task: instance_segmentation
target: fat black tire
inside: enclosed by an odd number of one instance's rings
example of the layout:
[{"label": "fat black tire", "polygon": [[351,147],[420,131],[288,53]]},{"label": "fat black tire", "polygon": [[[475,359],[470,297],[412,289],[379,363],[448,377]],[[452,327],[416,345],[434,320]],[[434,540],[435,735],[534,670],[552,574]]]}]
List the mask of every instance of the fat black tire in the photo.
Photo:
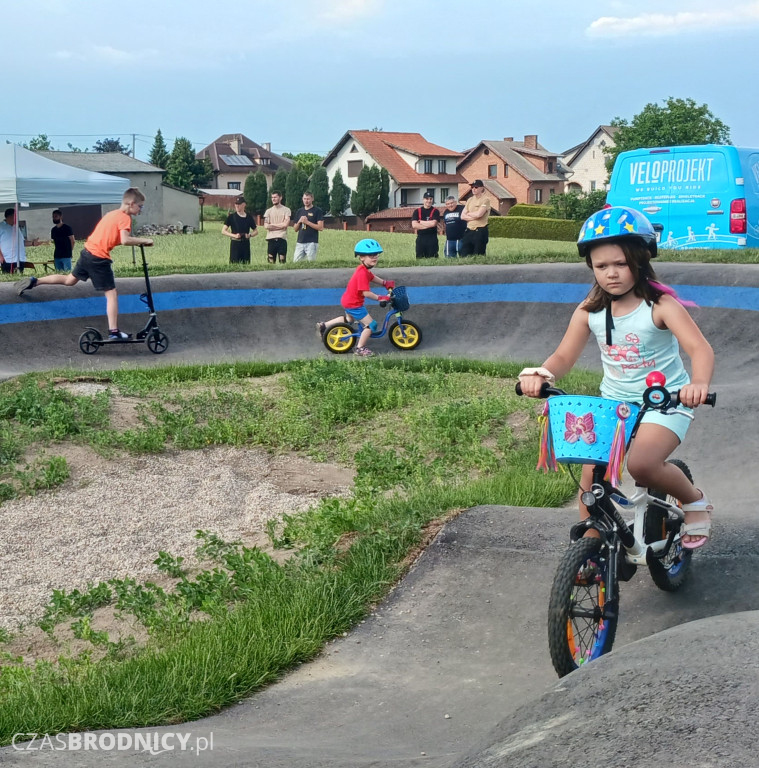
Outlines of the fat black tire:
[{"label": "fat black tire", "polygon": [[[682,548],[678,534],[667,557],[662,560],[652,560],[649,564],[649,572],[656,586],[664,591],[673,592],[679,589],[688,577],[693,551]],[[667,533],[665,527],[668,512],[655,504],[649,504],[646,510],[644,524],[644,541],[648,544],[658,541],[666,537]],[[692,475],[687,465],[678,458],[667,461],[682,470],[692,485]],[[668,497],[661,491],[649,488],[648,493],[655,498],[674,502],[673,497]]]},{"label": "fat black tire", "polygon": [[[604,546],[599,538],[582,538],[572,543],[563,555],[556,572],[551,591],[548,613],[548,637],[550,653],[553,665],[559,677],[563,677],[584,664],[610,651],[613,645],[617,628],[619,604],[617,583],[615,579],[615,595],[607,595],[608,573],[609,565]],[[613,616],[601,620],[601,609],[611,601]],[[573,615],[576,610],[596,613],[596,617],[580,617]],[[578,579],[581,567],[592,575],[588,581]]]},{"label": "fat black tire", "polygon": [[329,351],[335,354],[345,354],[351,351],[357,342],[357,338],[354,334],[354,329],[349,323],[339,323],[326,330],[322,337],[323,344]]},{"label": "fat black tire", "polygon": [[101,344],[98,342],[102,342],[102,335],[96,329],[88,328],[80,335],[79,342],[79,348],[84,354],[91,355],[97,353]]},{"label": "fat black tire", "polygon": [[158,330],[153,330],[147,338],[146,341],[147,346],[150,351],[155,354],[161,354],[167,350],[169,345],[169,339],[166,334]]},{"label": "fat black tire", "polygon": [[408,351],[416,348],[422,342],[422,332],[418,325],[408,320],[403,319],[399,322],[397,321],[390,326],[389,331],[389,341],[397,348],[404,351]]}]

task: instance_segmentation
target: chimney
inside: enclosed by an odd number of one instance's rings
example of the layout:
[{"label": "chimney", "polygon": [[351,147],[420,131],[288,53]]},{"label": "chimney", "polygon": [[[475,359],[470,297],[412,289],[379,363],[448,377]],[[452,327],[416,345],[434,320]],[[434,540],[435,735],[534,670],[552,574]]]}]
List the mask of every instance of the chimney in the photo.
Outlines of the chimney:
[{"label": "chimney", "polygon": [[505,137],[504,140],[506,142],[512,142],[514,141],[513,137]]},{"label": "chimney", "polygon": [[241,137],[239,134],[234,136],[235,137],[230,140],[229,144],[235,154],[241,154]]},{"label": "chimney", "polygon": [[537,135],[524,135],[524,148],[537,149]]},{"label": "chimney", "polygon": [[263,142],[262,145],[263,149],[269,152],[271,151],[271,143],[269,142]]}]

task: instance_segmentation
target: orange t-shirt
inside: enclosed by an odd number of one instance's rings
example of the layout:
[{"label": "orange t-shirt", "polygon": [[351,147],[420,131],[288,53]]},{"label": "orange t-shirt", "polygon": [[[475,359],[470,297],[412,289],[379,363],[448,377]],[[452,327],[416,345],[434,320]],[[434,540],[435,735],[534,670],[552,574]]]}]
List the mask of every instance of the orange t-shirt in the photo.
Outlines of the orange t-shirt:
[{"label": "orange t-shirt", "polygon": [[104,215],[86,241],[85,248],[94,256],[110,260],[110,251],[116,246],[121,244],[121,230],[131,231],[132,222],[130,215],[118,209]]}]

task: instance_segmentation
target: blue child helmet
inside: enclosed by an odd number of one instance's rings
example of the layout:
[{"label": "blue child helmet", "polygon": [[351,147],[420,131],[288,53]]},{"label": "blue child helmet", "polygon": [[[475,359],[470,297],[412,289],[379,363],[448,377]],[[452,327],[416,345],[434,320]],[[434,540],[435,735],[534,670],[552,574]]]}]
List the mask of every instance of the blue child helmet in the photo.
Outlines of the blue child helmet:
[{"label": "blue child helmet", "polygon": [[373,239],[367,238],[359,241],[356,245],[354,251],[354,256],[369,255],[378,255],[384,252],[379,243]]},{"label": "blue child helmet", "polygon": [[657,256],[657,241],[656,234],[649,220],[641,213],[631,208],[619,206],[605,208],[591,215],[584,223],[579,235],[577,244],[580,255],[587,260],[591,249],[596,244],[606,242],[611,243],[621,240],[638,240],[648,249],[652,258]]}]

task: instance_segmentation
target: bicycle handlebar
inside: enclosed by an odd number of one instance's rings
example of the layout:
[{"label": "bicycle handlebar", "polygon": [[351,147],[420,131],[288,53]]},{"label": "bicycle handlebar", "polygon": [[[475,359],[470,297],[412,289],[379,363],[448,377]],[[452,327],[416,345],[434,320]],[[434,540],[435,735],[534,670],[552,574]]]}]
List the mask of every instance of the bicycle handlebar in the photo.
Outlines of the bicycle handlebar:
[{"label": "bicycle handlebar", "polygon": [[[561,395],[567,395],[565,391],[559,388],[551,386],[548,382],[544,382],[541,387],[538,397],[544,399],[552,396]],[[716,405],[717,393],[709,393],[706,398],[703,404],[713,407]],[[670,393],[671,400],[667,405],[668,408],[672,405],[676,406],[680,404],[679,395],[679,390]],[[518,381],[515,387],[515,391],[518,396],[523,396],[520,382]]]}]

